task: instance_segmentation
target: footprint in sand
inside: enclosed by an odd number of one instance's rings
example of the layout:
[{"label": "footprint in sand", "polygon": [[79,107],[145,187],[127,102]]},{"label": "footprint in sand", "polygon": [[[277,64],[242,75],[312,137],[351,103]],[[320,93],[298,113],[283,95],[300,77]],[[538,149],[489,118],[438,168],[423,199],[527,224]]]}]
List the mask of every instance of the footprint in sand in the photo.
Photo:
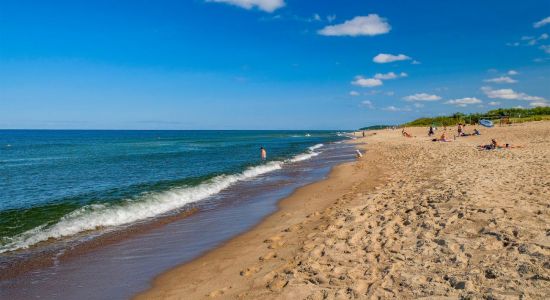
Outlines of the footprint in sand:
[{"label": "footprint in sand", "polygon": [[212,298],[218,297],[224,295],[230,288],[231,290],[231,285],[230,287],[226,287],[215,291],[213,291],[206,296]]},{"label": "footprint in sand", "polygon": [[275,236],[265,240],[264,243],[270,244],[268,246],[269,249],[275,249],[283,246],[285,243],[282,236]]},{"label": "footprint in sand", "polygon": [[275,252],[270,252],[265,255],[258,258],[260,259],[258,260],[262,261],[271,260],[269,259],[277,258],[277,253]]},{"label": "footprint in sand", "polygon": [[261,268],[256,266],[252,266],[254,267],[250,267],[245,270],[241,270],[240,273],[241,276],[245,276],[246,277],[254,274],[261,270]]}]

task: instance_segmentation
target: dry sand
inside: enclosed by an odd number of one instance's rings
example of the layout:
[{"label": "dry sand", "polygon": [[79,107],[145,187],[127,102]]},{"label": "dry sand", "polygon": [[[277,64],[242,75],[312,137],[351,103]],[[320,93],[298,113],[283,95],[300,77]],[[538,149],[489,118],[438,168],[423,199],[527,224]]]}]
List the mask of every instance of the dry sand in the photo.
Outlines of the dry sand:
[{"label": "dry sand", "polygon": [[[137,297],[141,299],[369,299],[377,298],[486,299],[550,299],[550,122],[536,122],[481,130],[482,136],[459,138],[451,143],[431,142],[425,128],[408,128],[415,138],[402,137],[399,130],[383,130],[356,141],[369,143],[358,147],[366,149],[366,155],[356,162],[336,167],[328,179],[302,188],[281,202],[279,210],[255,228],[196,260],[167,272],[155,280],[151,289]],[[474,145],[489,143],[491,138],[526,148],[478,151]]]}]

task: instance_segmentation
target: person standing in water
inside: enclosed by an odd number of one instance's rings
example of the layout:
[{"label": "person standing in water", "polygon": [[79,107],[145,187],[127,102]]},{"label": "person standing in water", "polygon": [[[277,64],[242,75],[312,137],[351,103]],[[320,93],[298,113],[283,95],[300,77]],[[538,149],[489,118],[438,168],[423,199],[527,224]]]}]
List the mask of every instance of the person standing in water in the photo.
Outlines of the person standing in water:
[{"label": "person standing in water", "polygon": [[264,147],[260,147],[261,154],[261,158],[262,160],[266,160],[267,156],[267,153]]}]

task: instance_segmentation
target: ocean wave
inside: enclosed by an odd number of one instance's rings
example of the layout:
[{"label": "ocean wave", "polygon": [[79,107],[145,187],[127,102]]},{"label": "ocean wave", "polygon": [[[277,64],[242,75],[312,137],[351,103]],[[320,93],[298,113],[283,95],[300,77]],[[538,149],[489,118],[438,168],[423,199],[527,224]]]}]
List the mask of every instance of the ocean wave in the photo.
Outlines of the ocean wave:
[{"label": "ocean wave", "polygon": [[306,160],[316,156],[320,154],[319,152],[315,152],[315,150],[320,148],[324,146],[324,144],[317,144],[308,148],[308,152],[306,153],[301,154],[297,155],[288,161],[292,162],[297,162]]},{"label": "ocean wave", "polygon": [[307,153],[299,154],[286,161],[272,161],[264,164],[251,167],[238,174],[220,175],[205,181],[196,186],[175,188],[163,192],[147,193],[138,199],[128,200],[116,205],[100,204],[86,205],[64,216],[56,223],[50,226],[42,225],[12,237],[3,238],[3,245],[0,245],[0,253],[29,248],[34,245],[47,240],[72,236],[87,231],[126,225],[159,216],[181,208],[188,204],[202,200],[218,193],[232,185],[240,181],[248,180],[253,178],[282,168],[285,163],[291,163],[306,160],[320,153],[313,151],[320,148],[324,144],[318,144],[309,148]]},{"label": "ocean wave", "polygon": [[324,144],[317,144],[308,148],[310,151],[313,151],[320,148],[324,146]]}]

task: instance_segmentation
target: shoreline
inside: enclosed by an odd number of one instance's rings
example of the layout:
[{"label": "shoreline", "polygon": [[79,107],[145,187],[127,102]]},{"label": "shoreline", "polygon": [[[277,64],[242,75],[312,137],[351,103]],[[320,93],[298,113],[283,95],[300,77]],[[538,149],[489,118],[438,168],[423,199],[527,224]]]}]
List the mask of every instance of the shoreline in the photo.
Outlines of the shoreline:
[{"label": "shoreline", "polygon": [[[158,276],[150,289],[136,295],[134,299],[317,299],[425,298],[450,299],[547,299],[550,292],[550,209],[547,198],[550,193],[550,122],[534,122],[504,127],[480,128],[481,136],[459,137],[446,143],[432,142],[425,128],[407,128],[411,138],[402,136],[400,130],[380,130],[353,142],[369,142],[360,148],[368,150],[361,160],[334,167],[328,178],[301,188],[279,203],[279,210],[265,219],[260,224],[189,263],[178,266]],[[481,151],[475,146],[489,143],[493,139],[521,147]]]},{"label": "shoreline", "polygon": [[[331,205],[338,201],[342,201],[350,190],[360,193],[364,193],[370,191],[383,182],[385,173],[380,167],[375,165],[367,178],[362,177],[352,181],[345,179],[350,172],[363,170],[368,162],[372,163],[377,160],[377,156],[364,157],[353,162],[347,162],[334,166],[324,179],[298,188],[289,196],[279,200],[276,211],[262,219],[259,223],[249,230],[234,237],[215,248],[210,250],[193,260],[170,269],[155,277],[149,289],[135,295],[132,299],[155,299],[178,298],[179,292],[191,298],[198,298],[222,296],[232,290],[231,295],[240,288],[249,289],[242,282],[235,284],[230,287],[223,286],[223,280],[212,283],[211,275],[215,274],[220,275],[220,271],[230,277],[235,277],[246,280],[250,275],[260,272],[262,268],[245,266],[257,263],[277,264],[278,251],[290,252],[298,250],[298,244],[295,240],[297,235],[322,224],[322,211],[331,210]],[[206,294],[201,294],[202,290],[174,290],[176,283],[191,281],[197,288],[202,287],[215,290]],[[364,151],[358,140],[355,139],[347,142]],[[235,256],[240,256],[238,264],[234,264],[230,262]],[[294,237],[284,239],[280,236],[292,234]],[[241,257],[243,252],[250,253],[246,258]],[[197,278],[197,271],[200,275],[208,275],[203,278]],[[359,186],[360,182],[367,185]]]},{"label": "shoreline", "polygon": [[[3,273],[2,290],[1,294],[14,299],[23,299],[43,295],[45,291],[62,299],[70,299],[88,294],[88,298],[103,299],[109,295],[118,298],[128,298],[148,287],[151,280],[156,276],[176,266],[191,260],[205,252],[214,249],[232,237],[248,230],[277,209],[277,203],[289,195],[297,188],[325,178],[333,165],[353,160],[353,153],[343,155],[356,146],[338,143],[329,143],[321,154],[304,161],[298,160],[279,170],[255,180],[241,182],[203,203],[199,209],[189,217],[181,218],[181,215],[159,219],[160,222],[149,222],[137,227],[133,226],[125,230],[103,235],[92,240],[77,245],[75,249],[55,255],[55,260],[49,259],[50,255],[34,256],[32,261],[24,261],[17,265],[6,266],[10,272]],[[110,291],[118,286],[115,282],[125,282],[125,291]],[[122,274],[141,273],[140,278],[132,278]],[[113,274],[102,279],[96,278],[94,274]],[[54,285],[47,282],[63,281]]]}]

